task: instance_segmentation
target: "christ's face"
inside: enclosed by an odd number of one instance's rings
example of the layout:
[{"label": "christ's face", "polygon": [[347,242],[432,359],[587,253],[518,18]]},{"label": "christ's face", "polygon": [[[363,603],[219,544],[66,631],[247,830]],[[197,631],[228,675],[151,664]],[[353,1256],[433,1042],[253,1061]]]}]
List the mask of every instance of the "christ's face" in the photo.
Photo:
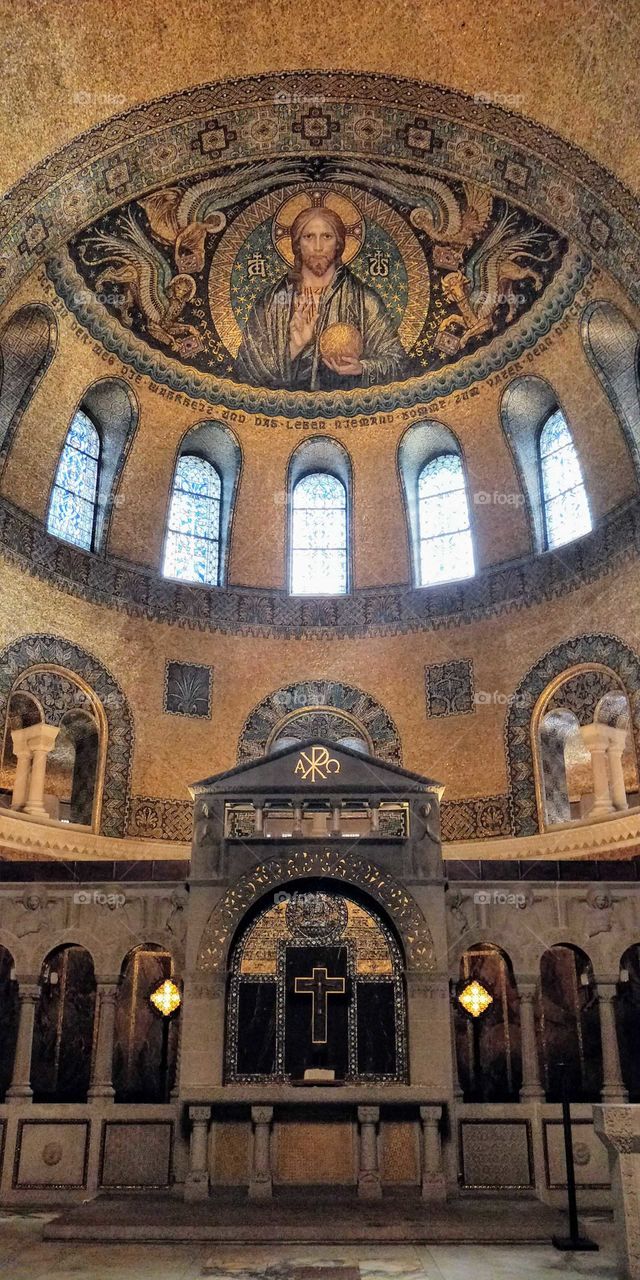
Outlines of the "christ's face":
[{"label": "christ's face", "polygon": [[336,235],[331,223],[319,214],[308,221],[300,238],[300,253],[303,266],[317,276],[322,278],[336,261],[338,244]]}]

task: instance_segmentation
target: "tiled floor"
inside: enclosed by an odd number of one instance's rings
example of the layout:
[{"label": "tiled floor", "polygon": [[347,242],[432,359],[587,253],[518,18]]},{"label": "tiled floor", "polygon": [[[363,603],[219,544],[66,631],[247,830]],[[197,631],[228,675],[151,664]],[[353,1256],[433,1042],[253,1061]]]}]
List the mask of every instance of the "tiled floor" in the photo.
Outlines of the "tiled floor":
[{"label": "tiled floor", "polygon": [[602,1247],[599,1253],[573,1255],[557,1253],[552,1247],[471,1246],[335,1246],[253,1246],[249,1247],[184,1244],[175,1245],[93,1245],[41,1241],[42,1224],[51,1215],[14,1213],[0,1211],[0,1277],[5,1280],[190,1280],[207,1275],[219,1280],[315,1280],[341,1280],[352,1280],[358,1273],[362,1280],[581,1280],[617,1280],[619,1275],[614,1256],[612,1223],[603,1220],[584,1218],[583,1225]]}]

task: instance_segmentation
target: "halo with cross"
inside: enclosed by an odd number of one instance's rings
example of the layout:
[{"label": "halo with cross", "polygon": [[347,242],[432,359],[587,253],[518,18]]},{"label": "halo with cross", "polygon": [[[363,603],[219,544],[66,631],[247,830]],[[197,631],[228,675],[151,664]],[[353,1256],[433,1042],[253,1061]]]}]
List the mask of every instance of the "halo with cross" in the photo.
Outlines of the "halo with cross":
[{"label": "halo with cross", "polygon": [[351,263],[362,247],[365,236],[365,220],[357,206],[350,198],[334,190],[318,187],[299,192],[285,200],[277,211],[273,220],[272,229],[273,244],[280,257],[291,267],[294,263],[294,254],[291,241],[291,228],[296,217],[304,210],[315,208],[328,208],[340,216],[345,228],[345,245],[342,257],[343,264]]}]

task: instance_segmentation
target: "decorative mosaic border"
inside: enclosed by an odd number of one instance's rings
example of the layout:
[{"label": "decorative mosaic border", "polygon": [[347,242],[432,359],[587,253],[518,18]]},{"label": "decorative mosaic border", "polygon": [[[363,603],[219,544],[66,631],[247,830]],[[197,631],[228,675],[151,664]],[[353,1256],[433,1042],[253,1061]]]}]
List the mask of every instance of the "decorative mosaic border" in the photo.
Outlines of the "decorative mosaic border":
[{"label": "decorative mosaic border", "polygon": [[61,637],[47,634],[27,634],[0,651],[0,724],[4,724],[9,696],[16,679],[34,665],[46,663],[65,668],[81,677],[93,690],[103,706],[107,721],[108,733],[101,821],[101,835],[119,838],[125,834],[127,802],[129,795],[134,734],[133,719],[126,697],[114,678],[96,657]]},{"label": "decorative mosaic border", "polygon": [[508,795],[492,795],[461,800],[441,802],[441,836],[443,843],[466,840],[484,840],[512,835],[511,813]]},{"label": "decorative mosaic border", "polygon": [[132,616],[205,631],[247,636],[296,638],[345,636],[392,635],[457,627],[474,620],[495,617],[563,596],[612,572],[615,568],[638,557],[640,550],[640,497],[611,513],[591,534],[555,552],[543,553],[518,562],[489,567],[467,581],[419,589],[403,585],[361,589],[349,595],[319,598],[292,597],[280,590],[236,587],[215,588],[181,584],[162,578],[156,571],[130,562],[96,556],[50,537],[36,518],[0,498],[0,555],[32,575],[91,603],[113,607]]},{"label": "decorative mosaic border", "polygon": [[254,707],[245,721],[239,737],[237,758],[239,763],[260,759],[266,754],[270,738],[276,726],[292,711],[302,711],[308,708],[330,708],[346,712],[356,720],[370,738],[375,756],[392,764],[402,765],[402,753],[400,737],[396,724],[383,706],[371,695],[353,686],[330,680],[297,682],[269,694]]},{"label": "decorative mosaic border", "polygon": [[193,802],[189,800],[180,800],[136,795],[130,797],[128,812],[127,835],[131,837],[176,842],[191,842],[193,823]]},{"label": "decorative mosaic border", "polygon": [[412,407],[467,388],[506,366],[538,343],[566,313],[590,274],[592,261],[585,253],[574,249],[556,277],[521,320],[476,353],[461,357],[454,366],[386,386],[375,386],[367,390],[325,393],[270,391],[243,386],[230,380],[191,370],[166,354],[156,351],[131,331],[119,326],[91,294],[65,250],[61,249],[46,262],[46,271],[59,296],[73,315],[102,347],[142,374],[184,396],[217,405],[231,405],[246,412],[308,418],[339,416],[349,418],[357,414],[393,411],[401,407]]},{"label": "decorative mosaic border", "polygon": [[[497,195],[518,200],[591,254],[602,268],[616,277],[631,298],[640,302],[640,210],[630,190],[576,147],[533,121],[443,87],[379,75],[310,71],[251,77],[201,86],[136,107],[86,133],[45,160],[8,192],[0,208],[1,262],[0,305],[10,297],[26,274],[55,255],[76,232],[111,208],[146,191],[216,167],[250,163],[259,146],[261,158],[339,155],[389,162],[489,186]],[[359,404],[365,413],[382,402],[380,396],[353,391],[348,401],[352,413]],[[291,412],[317,415],[316,396],[308,404],[299,392]],[[269,412],[290,412],[279,393],[269,399]],[[237,404],[237,388],[230,384],[229,397]],[[433,394],[442,394],[435,377]]]},{"label": "decorative mosaic border", "polygon": [[511,696],[505,727],[505,746],[509,783],[513,833],[517,836],[535,835],[539,829],[535,787],[533,754],[530,731],[531,719],[537,700],[552,680],[573,666],[584,663],[597,663],[612,669],[622,682],[629,699],[636,751],[640,759],[640,656],[613,634],[592,634],[569,639],[545,653],[523,678]]}]

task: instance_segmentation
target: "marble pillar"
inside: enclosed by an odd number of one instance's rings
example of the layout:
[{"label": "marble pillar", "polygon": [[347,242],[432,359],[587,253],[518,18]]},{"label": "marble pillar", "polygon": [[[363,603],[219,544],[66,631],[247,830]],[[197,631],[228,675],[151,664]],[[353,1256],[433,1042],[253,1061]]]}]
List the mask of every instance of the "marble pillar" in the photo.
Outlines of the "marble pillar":
[{"label": "marble pillar", "polygon": [[40,985],[33,979],[19,985],[19,1015],[16,1048],[12,1080],[6,1094],[6,1102],[24,1102],[31,1099],[33,1095],[30,1083],[32,1048],[36,1005],[40,995]]},{"label": "marble pillar", "polygon": [[17,764],[12,796],[11,807],[18,810],[22,809],[27,799],[28,785],[31,767],[32,749],[27,739],[32,728],[26,728],[13,730],[11,734],[13,752],[16,757]]},{"label": "marble pillar", "polygon": [[617,981],[613,979],[597,980],[597,989],[600,1019],[603,1071],[603,1081],[601,1093],[602,1102],[628,1102],[628,1094],[625,1088],[621,1072],[615,1016],[615,1001],[617,993]]},{"label": "marble pillar", "polygon": [[580,732],[584,744],[590,752],[594,793],[594,803],[589,815],[592,819],[611,815],[614,811],[611,798],[608,763],[609,739],[609,725],[592,723],[581,727]]},{"label": "marble pillar", "polygon": [[519,984],[521,1038],[522,1082],[520,1093],[520,1101],[544,1101],[544,1092],[540,1078],[535,1022],[535,1006],[536,986],[535,982]]},{"label": "marble pillar", "polygon": [[88,1100],[99,1098],[106,1102],[113,1102],[115,1095],[112,1078],[116,1004],[118,986],[117,977],[97,982],[97,997],[98,1027],[91,1082],[88,1093]]},{"label": "marble pillar", "polygon": [[45,724],[40,724],[32,727],[28,730],[28,743],[32,752],[31,768],[29,777],[26,801],[24,807],[24,811],[34,817],[48,817],[47,811],[44,805],[44,790],[47,758],[54,745],[59,732],[59,727]]},{"label": "marble pillar", "polygon": [[271,1198],[272,1192],[271,1149],[271,1127],[273,1119],[273,1106],[251,1106],[251,1117],[253,1128],[253,1156],[249,1187],[249,1197],[253,1199]]},{"label": "marble pillar", "polygon": [[426,1105],[420,1107],[420,1117],[422,1132],[422,1152],[421,1195],[424,1200],[446,1200],[446,1189],[441,1147],[440,1124],[442,1113],[442,1105]]},{"label": "marble pillar", "polygon": [[189,1106],[189,1117],[191,1124],[191,1132],[189,1166],[184,1189],[184,1200],[194,1200],[207,1199],[209,1194],[208,1145],[208,1138],[211,1110],[210,1106],[206,1105],[200,1106]]},{"label": "marble pillar", "polygon": [[608,761],[611,792],[611,796],[615,809],[619,811],[627,809],[628,805],[622,760],[627,738],[627,730],[623,728],[608,727],[609,742],[608,753]]},{"label": "marble pillar", "polygon": [[378,1161],[377,1128],[379,1122],[380,1110],[378,1106],[358,1106],[357,1113],[359,1128],[359,1157],[358,1196],[365,1199],[379,1199],[382,1195],[382,1191]]}]

